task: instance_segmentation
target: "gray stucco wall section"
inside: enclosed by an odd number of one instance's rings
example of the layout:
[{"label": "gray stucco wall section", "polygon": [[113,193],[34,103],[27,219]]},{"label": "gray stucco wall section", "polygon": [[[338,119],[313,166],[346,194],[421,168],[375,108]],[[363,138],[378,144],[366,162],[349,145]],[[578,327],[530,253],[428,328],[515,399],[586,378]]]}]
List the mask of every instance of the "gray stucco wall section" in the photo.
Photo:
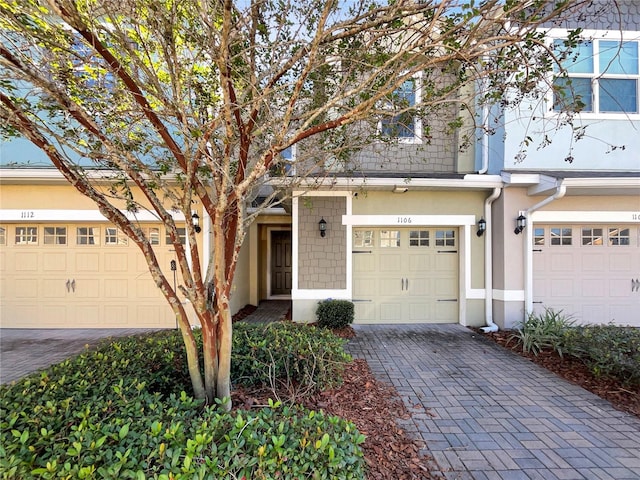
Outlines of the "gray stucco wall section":
[{"label": "gray stucco wall section", "polygon": [[[342,217],[346,212],[346,197],[305,197],[304,201],[300,201],[298,237],[298,289],[346,289],[346,226],[342,225]],[[327,223],[326,237],[320,237],[318,223],[322,217]]]}]

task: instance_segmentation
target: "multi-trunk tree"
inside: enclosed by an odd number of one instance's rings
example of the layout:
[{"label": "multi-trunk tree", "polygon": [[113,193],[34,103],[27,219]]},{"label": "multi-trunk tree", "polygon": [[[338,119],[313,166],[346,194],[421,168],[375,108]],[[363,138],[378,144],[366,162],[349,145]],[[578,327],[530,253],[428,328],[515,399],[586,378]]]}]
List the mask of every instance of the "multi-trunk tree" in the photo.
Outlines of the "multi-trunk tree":
[{"label": "multi-trunk tree", "polygon": [[[102,214],[138,245],[155,282],[174,311],[185,342],[194,394],[208,400],[229,398],[232,324],[229,300],[238,255],[249,224],[261,210],[283,199],[298,183],[322,185],[326,162],[349,162],[350,155],[369,143],[388,141],[388,125],[403,128],[403,116],[422,117],[425,131],[430,128],[428,118],[445,110],[450,117],[448,129],[473,121],[479,104],[533,95],[555,60],[537,28],[579,8],[581,0],[462,0],[333,1],[329,0],[0,0],[0,130],[7,141],[19,135],[35,145],[79,192],[93,200]],[[153,212],[165,227],[173,244],[182,281],[175,289],[143,229],[126,214],[144,209]],[[196,201],[210,218],[212,241],[211,264],[202,266],[194,225],[186,221],[187,247],[181,241],[172,212],[181,212],[189,220]],[[188,299],[202,326],[204,349],[202,366],[181,296]],[[247,203],[269,180],[274,186],[262,205],[248,213]],[[411,100],[397,90],[419,75],[421,92]],[[297,144],[295,171],[286,166],[281,152]]]}]

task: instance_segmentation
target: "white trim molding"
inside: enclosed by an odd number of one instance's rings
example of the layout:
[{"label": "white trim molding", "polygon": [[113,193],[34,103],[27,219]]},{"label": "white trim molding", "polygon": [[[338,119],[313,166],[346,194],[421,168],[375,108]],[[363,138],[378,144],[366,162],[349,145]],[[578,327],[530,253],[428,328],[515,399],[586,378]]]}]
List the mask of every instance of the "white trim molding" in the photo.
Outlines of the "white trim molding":
[{"label": "white trim molding", "polygon": [[560,223],[640,223],[640,207],[637,211],[536,211],[531,213],[531,222]]},{"label": "white trim molding", "polygon": [[343,225],[352,226],[395,226],[400,227],[423,226],[469,226],[477,224],[475,215],[420,215],[402,214],[400,213],[396,215],[344,215],[342,221]]},{"label": "white trim molding", "polygon": [[493,289],[493,296],[494,300],[506,302],[523,302],[525,299],[525,294],[524,290],[509,290]]},{"label": "white trim molding", "polygon": [[[24,223],[33,222],[41,222],[45,221],[54,222],[105,222],[109,220],[97,210],[70,210],[26,209],[0,209],[0,221],[9,222],[20,222]],[[123,210],[121,210],[128,220],[142,222],[162,222],[154,213],[148,211],[142,211],[135,213]],[[170,212],[174,220],[179,221],[185,221],[184,213],[178,212]]]}]

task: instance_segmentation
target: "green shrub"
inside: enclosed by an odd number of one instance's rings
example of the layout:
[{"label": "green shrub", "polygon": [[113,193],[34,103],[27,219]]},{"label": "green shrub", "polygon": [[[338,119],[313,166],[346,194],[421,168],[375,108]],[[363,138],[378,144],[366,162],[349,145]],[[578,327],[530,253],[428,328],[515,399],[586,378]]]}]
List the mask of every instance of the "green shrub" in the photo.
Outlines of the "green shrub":
[{"label": "green shrub", "polygon": [[[276,404],[260,411],[228,413],[200,404],[183,391],[189,384],[181,337],[176,331],[115,340],[11,385],[0,386],[0,478],[157,478],[266,479],[331,478],[358,479],[363,477],[364,462],[360,445],[364,439],[352,424],[338,418]],[[242,374],[245,382],[288,382],[313,388],[334,385],[340,378],[340,368],[348,358],[342,349],[343,341],[324,330],[288,324],[254,325],[234,324],[234,375]]]},{"label": "green shrub", "polygon": [[552,309],[546,308],[543,314],[529,314],[527,318],[510,338],[510,340],[515,340],[521,345],[524,352],[528,353],[530,352],[536,355],[543,349],[550,348],[554,350],[561,356],[564,354],[562,341],[565,332],[575,325],[575,321],[568,317],[562,314],[562,310],[557,312]]},{"label": "green shrub", "polygon": [[354,305],[351,301],[343,300],[337,300],[330,299],[319,302],[316,312],[317,322],[318,326],[325,328],[343,328],[353,323],[354,317]]},{"label": "green shrub", "polygon": [[299,395],[336,386],[341,382],[343,367],[352,358],[344,352],[344,340],[334,335],[329,331],[310,326],[295,324],[288,322],[276,322],[262,325],[239,322],[234,325],[232,368],[232,378],[234,382],[246,385],[261,385],[272,386],[275,395],[278,391],[287,394],[289,401],[295,402]]},{"label": "green shrub", "polygon": [[626,385],[635,386],[640,385],[640,329],[632,327],[621,327],[613,325],[589,325],[571,329],[565,333],[563,340],[564,348],[570,355],[580,358],[596,376],[608,376],[615,377]]}]

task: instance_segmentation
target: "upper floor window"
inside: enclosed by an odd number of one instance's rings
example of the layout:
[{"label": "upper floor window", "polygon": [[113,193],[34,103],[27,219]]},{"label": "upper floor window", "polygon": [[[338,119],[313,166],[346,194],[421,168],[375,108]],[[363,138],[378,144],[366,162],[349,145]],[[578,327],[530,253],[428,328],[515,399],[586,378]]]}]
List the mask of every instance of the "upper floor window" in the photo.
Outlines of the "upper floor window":
[{"label": "upper floor window", "polygon": [[558,74],[554,80],[553,97],[553,110],[558,111],[569,111],[591,113],[613,113],[636,114],[640,112],[638,89],[640,79],[639,42],[635,41],[622,42],[611,40],[596,39],[592,41],[583,41],[568,53],[563,40],[554,40],[554,47],[558,54],[566,56],[561,65],[567,74]]},{"label": "upper floor window", "polygon": [[384,118],[379,122],[379,131],[382,136],[386,138],[408,143],[419,143],[421,139],[422,122],[416,111],[416,105],[421,102],[421,76],[415,76],[404,81],[387,99],[385,108],[398,113]]},{"label": "upper floor window", "polygon": [[15,245],[38,245],[38,228],[35,226],[18,226],[15,230]]}]

